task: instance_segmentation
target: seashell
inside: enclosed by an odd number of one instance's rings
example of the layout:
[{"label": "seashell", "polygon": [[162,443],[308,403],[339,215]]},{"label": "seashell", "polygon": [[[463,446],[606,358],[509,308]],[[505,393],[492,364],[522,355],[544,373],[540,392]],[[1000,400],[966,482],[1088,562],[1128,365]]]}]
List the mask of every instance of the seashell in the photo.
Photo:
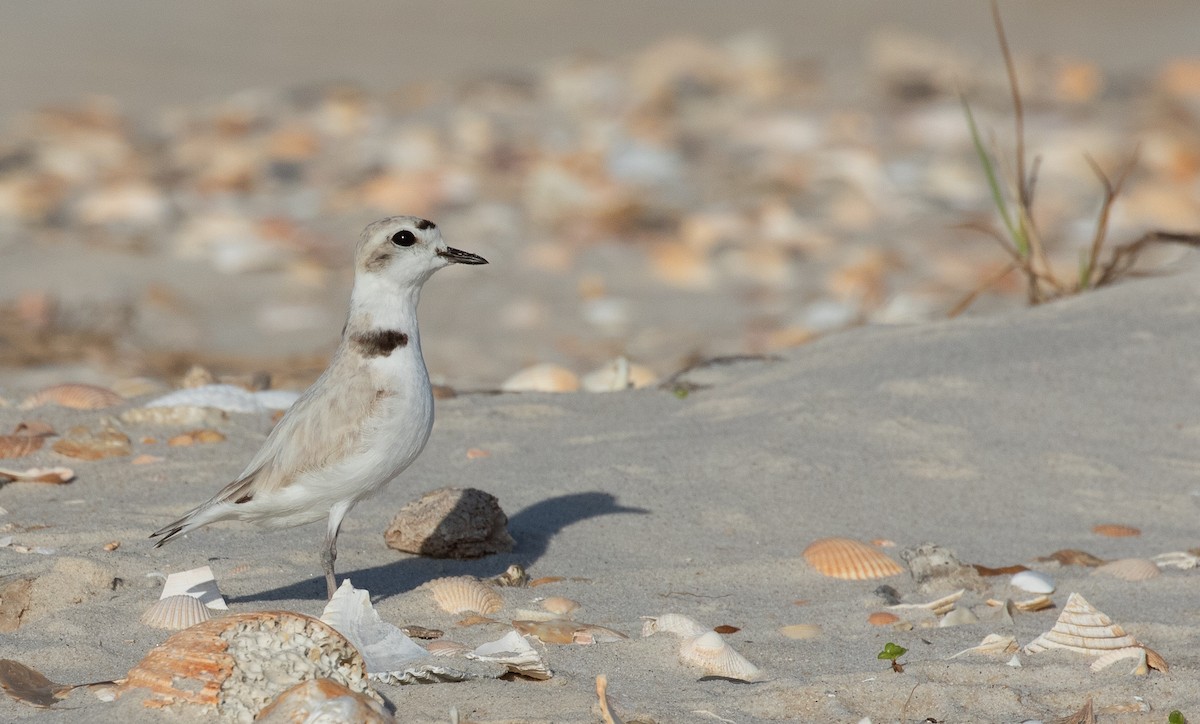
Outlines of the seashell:
[{"label": "seashell", "polygon": [[215,408],[180,405],[174,406],[131,408],[120,415],[120,421],[130,425],[201,426],[212,426],[228,421],[228,413]]},{"label": "seashell", "polygon": [[1062,549],[1055,552],[1046,557],[1038,558],[1039,561],[1048,561],[1052,560],[1064,565],[1079,565],[1091,567],[1102,565],[1105,561],[1085,551],[1074,549]]},{"label": "seashell", "polygon": [[1128,526],[1116,524],[1099,524],[1093,527],[1092,532],[1103,536],[1112,537],[1132,537],[1141,535],[1141,531],[1136,528]]},{"label": "seashell", "polygon": [[267,408],[257,399],[256,394],[234,385],[222,384],[210,384],[192,388],[180,389],[146,403],[143,407],[150,408],[186,406],[214,408],[233,413],[262,413]]},{"label": "seashell", "polygon": [[60,467],[52,468],[33,468],[22,471],[12,470],[0,468],[0,482],[25,482],[55,484],[66,484],[75,478],[75,472],[69,468]]},{"label": "seashell", "polygon": [[537,680],[546,680],[552,677],[552,672],[536,649],[517,631],[510,631],[501,639],[483,644],[465,655],[469,659],[503,664],[509,672]]},{"label": "seashell", "polygon": [[779,630],[781,634],[787,638],[800,640],[816,638],[821,635],[822,631],[820,625],[810,624],[794,624],[781,627]]},{"label": "seashell", "polygon": [[76,427],[67,432],[67,436],[55,442],[52,447],[55,452],[73,458],[88,460],[93,460],[130,455],[132,451],[131,442],[128,436],[118,430],[106,427],[94,432],[85,427]]},{"label": "seashell", "polygon": [[223,617],[204,622],[177,633],[149,652],[130,672],[116,692],[119,697],[140,689],[145,707],[156,708],[178,704],[191,704],[215,711],[228,720],[251,720],[266,703],[304,679],[329,678],[355,692],[378,699],[368,684],[365,663],[353,645],[329,625],[306,615],[283,611],[262,611]]},{"label": "seashell", "polygon": [[1200,565],[1200,557],[1188,552],[1178,551],[1160,554],[1155,556],[1151,559],[1161,568],[1171,567],[1183,570],[1190,570]]},{"label": "seashell", "polygon": [[504,587],[523,587],[530,584],[529,577],[523,566],[516,564],[511,564],[503,573],[488,579],[488,583],[494,585]]},{"label": "seashell", "polygon": [[1062,613],[1050,631],[1042,634],[1023,648],[1024,653],[1032,654],[1051,648],[1064,649],[1087,655],[1096,656],[1118,649],[1138,645],[1133,637],[1126,634],[1120,626],[1113,624],[1110,618],[1096,609],[1077,593],[1071,593]]},{"label": "seashell", "polygon": [[1137,663],[1130,674],[1143,676],[1148,674],[1151,668],[1164,673],[1170,669],[1167,663],[1157,652],[1141,645],[1131,647],[1119,649],[1100,655],[1090,666],[1091,671],[1098,672],[1110,666],[1118,661],[1130,658],[1136,659]]},{"label": "seashell", "polygon": [[112,388],[114,392],[127,399],[154,394],[162,394],[168,389],[167,385],[160,380],[144,377],[133,377],[119,380],[113,383]]},{"label": "seashell", "polygon": [[198,599],[192,596],[184,594],[168,596],[161,599],[144,612],[141,618],[141,622],[154,628],[173,630],[182,630],[212,618],[210,609]]},{"label": "seashell", "polygon": [[1055,606],[1052,600],[1048,595],[1041,595],[1030,599],[1019,601],[1003,601],[996,599],[987,599],[986,604],[993,607],[1003,607],[1011,603],[1015,609],[1026,612],[1034,612]]},{"label": "seashell", "polygon": [[575,636],[581,625],[574,622],[557,619],[544,620],[546,621],[526,620],[512,620],[512,626],[521,634],[534,637],[543,643],[566,644],[575,643]]},{"label": "seashell", "polygon": [[804,550],[803,555],[810,565],[823,575],[846,580],[866,580],[887,577],[902,573],[903,569],[897,563],[873,546],[853,539],[833,537],[820,539],[812,543]]},{"label": "seashell", "polygon": [[942,616],[954,610],[957,602],[962,598],[965,593],[965,589],[961,589],[944,597],[922,604],[897,604],[888,607],[894,610],[912,610],[917,609],[931,612],[937,616]]},{"label": "seashell", "polygon": [[608,697],[607,692],[608,683],[606,675],[601,674],[596,676],[596,689],[602,724],[623,724],[623,720],[613,713],[613,707]]},{"label": "seashell", "polygon": [[579,390],[580,382],[577,376],[572,372],[563,367],[553,364],[545,363],[529,367],[513,375],[502,383],[501,390],[505,392],[574,392]]},{"label": "seashell", "polygon": [[629,389],[639,389],[651,386],[657,382],[658,378],[654,372],[645,366],[630,362],[624,357],[620,357],[584,376],[581,381],[583,389],[589,392],[605,392]]},{"label": "seashell", "polygon": [[167,440],[168,446],[190,446],[196,444],[207,444],[224,441],[226,439],[224,435],[218,431],[210,428],[202,428],[179,434],[172,437]]},{"label": "seashell", "polygon": [[580,608],[580,604],[572,599],[559,596],[553,596],[542,600],[541,605],[546,611],[559,616],[568,616]]},{"label": "seashell", "polygon": [[304,681],[281,693],[254,718],[257,724],[293,724],[297,722],[352,722],[364,724],[393,724],[395,720],[380,703],[329,678],[320,678]]},{"label": "seashell", "polygon": [[19,662],[8,659],[0,659],[0,686],[6,694],[14,699],[38,708],[50,708],[69,694],[77,686],[60,684],[49,679],[40,672]]},{"label": "seashell", "polygon": [[400,626],[400,629],[406,635],[416,639],[437,639],[445,635],[442,630],[423,627],[415,625]]},{"label": "seashell", "polygon": [[80,410],[91,410],[102,409],[125,403],[124,398],[108,388],[82,383],[66,383],[45,388],[26,398],[18,407],[24,411],[49,404]]},{"label": "seashell", "polygon": [[900,617],[894,614],[887,612],[874,612],[868,616],[867,621],[871,626],[885,626],[900,622]]},{"label": "seashell", "polygon": [[706,675],[748,681],[756,680],[761,674],[760,670],[729,646],[722,636],[714,631],[710,631],[697,637],[685,640],[680,649],[679,656],[684,663],[702,668]]},{"label": "seashell", "polygon": [[469,646],[453,641],[445,639],[440,639],[428,642],[425,647],[428,652],[435,656],[460,656],[471,650]]},{"label": "seashell", "polygon": [[24,434],[15,434],[0,436],[0,459],[10,459],[22,457],[36,451],[44,445],[44,437]]},{"label": "seashell", "polygon": [[178,595],[188,595],[196,598],[209,608],[217,610],[227,610],[227,605],[220,592],[211,567],[206,565],[201,567],[171,574],[166,577],[160,599]]},{"label": "seashell", "polygon": [[969,653],[1002,654],[1000,655],[1015,653],[1018,648],[1015,638],[1011,636],[1005,636],[997,634],[988,634],[979,645],[961,651],[949,657],[951,660]]},{"label": "seashell", "polygon": [[657,617],[642,617],[644,622],[642,632],[643,638],[657,632],[670,633],[683,638],[695,638],[709,631],[707,627],[703,626],[691,618],[681,614],[668,613]]},{"label": "seashell", "polygon": [[971,624],[980,622],[978,618],[969,608],[962,608],[953,610],[946,614],[938,623],[938,627],[946,627]]},{"label": "seashell", "polygon": [[1104,573],[1126,581],[1135,582],[1145,581],[1160,575],[1161,571],[1155,562],[1149,559],[1129,558],[1112,561],[1096,568],[1092,574]]},{"label": "seashell", "polygon": [[1048,576],[1039,572],[1030,570],[1026,570],[1015,573],[1009,581],[1012,586],[1031,593],[1046,594],[1053,593],[1055,589],[1055,585],[1052,579]]},{"label": "seashell", "polygon": [[455,613],[473,612],[486,615],[498,612],[503,606],[503,600],[491,587],[475,578],[468,576],[437,578],[423,586],[429,589],[439,607],[446,612]]}]

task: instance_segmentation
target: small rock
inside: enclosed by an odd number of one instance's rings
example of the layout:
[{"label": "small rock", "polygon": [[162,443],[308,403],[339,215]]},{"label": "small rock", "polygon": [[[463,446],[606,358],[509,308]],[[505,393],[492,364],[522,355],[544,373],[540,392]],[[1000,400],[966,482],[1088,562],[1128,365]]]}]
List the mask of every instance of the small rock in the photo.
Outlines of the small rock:
[{"label": "small rock", "polygon": [[400,510],[385,533],[385,542],[393,549],[435,558],[475,558],[491,554],[511,551],[515,543],[506,528],[508,520],[495,497],[485,492],[471,488],[464,489],[447,487],[426,493],[421,498],[406,505]]}]

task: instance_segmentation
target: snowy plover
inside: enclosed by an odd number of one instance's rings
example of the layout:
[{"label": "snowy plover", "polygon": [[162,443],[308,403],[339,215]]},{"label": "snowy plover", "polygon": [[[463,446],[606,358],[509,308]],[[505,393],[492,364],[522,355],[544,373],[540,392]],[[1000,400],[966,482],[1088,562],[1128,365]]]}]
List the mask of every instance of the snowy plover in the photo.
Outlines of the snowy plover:
[{"label": "snowy plover", "polygon": [[328,525],[322,559],[330,598],[335,593],[336,540],[343,517],[357,502],[374,493],[409,466],[424,448],[433,424],[433,395],[421,351],[416,313],[421,287],[434,272],[452,263],[487,264],[485,258],[446,246],[435,223],[415,217],[399,216],[375,222],[365,229],[356,248],[355,277],[348,317],[339,346],[326,370],[284,415],[240,476],[209,500],[151,535],[158,547],[184,533],[218,520],[236,519],[255,522],[271,528],[293,527],[327,518]]}]

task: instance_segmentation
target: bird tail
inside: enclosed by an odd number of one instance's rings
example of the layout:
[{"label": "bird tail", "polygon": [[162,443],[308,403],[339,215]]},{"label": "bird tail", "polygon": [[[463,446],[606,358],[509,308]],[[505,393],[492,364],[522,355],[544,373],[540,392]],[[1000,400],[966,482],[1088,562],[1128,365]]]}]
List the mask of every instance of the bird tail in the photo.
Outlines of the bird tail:
[{"label": "bird tail", "polygon": [[171,541],[184,532],[194,526],[189,525],[197,512],[199,512],[200,507],[189,512],[188,514],[156,531],[149,536],[152,539],[159,538],[154,542],[154,547],[158,548]]}]

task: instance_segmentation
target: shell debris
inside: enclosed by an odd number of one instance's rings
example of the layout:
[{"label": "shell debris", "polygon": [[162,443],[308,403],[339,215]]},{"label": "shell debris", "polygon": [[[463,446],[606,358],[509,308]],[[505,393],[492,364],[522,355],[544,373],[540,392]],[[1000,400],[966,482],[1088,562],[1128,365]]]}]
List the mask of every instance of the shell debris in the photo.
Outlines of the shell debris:
[{"label": "shell debris", "polygon": [[978,645],[959,652],[948,658],[953,659],[971,653],[1006,655],[1015,653],[1018,648],[1015,637],[996,634],[989,634]]},{"label": "shell debris", "polygon": [[129,437],[122,432],[106,424],[95,432],[81,425],[71,429],[66,436],[54,443],[52,448],[55,452],[69,457],[91,461],[114,457],[122,457],[132,454],[132,445]]},{"label": "shell debris", "polygon": [[888,577],[902,573],[903,569],[900,565],[876,548],[866,543],[846,538],[833,537],[816,540],[803,551],[803,556],[814,569],[823,575],[846,580],[868,580]]},{"label": "shell debris", "polygon": [[714,631],[709,631],[701,635],[684,641],[680,647],[679,656],[683,663],[701,668],[706,675],[745,681],[755,681],[761,677],[761,670],[746,659],[729,645],[722,636]]},{"label": "shell debris", "polygon": [[1100,574],[1112,576],[1130,582],[1142,582],[1159,576],[1161,572],[1159,567],[1153,560],[1137,558],[1126,558],[1112,561],[1093,569],[1093,575]]},{"label": "shell debris", "polygon": [[54,484],[66,484],[75,478],[75,474],[72,469],[64,467],[55,467],[53,468],[31,468],[23,471],[0,468],[0,482],[24,482]]}]

